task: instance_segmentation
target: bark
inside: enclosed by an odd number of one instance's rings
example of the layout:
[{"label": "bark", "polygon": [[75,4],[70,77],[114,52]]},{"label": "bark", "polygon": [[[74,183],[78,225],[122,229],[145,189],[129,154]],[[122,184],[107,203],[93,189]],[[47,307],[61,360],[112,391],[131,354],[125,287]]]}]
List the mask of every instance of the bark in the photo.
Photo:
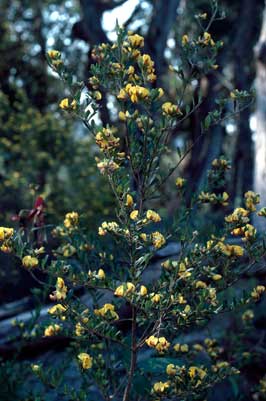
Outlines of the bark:
[{"label": "bark", "polygon": [[[225,133],[225,128],[221,125],[216,125],[211,128],[203,137],[200,141],[196,142],[192,150],[190,162],[188,166],[187,173],[189,176],[189,182],[191,182],[191,193],[195,192],[197,193],[203,189],[207,176],[207,171],[210,169],[212,160],[218,157],[222,154],[222,150]],[[200,134],[201,128],[201,122],[205,119],[209,112],[215,109],[216,105],[214,100],[218,97],[218,93],[220,86],[216,75],[213,73],[204,79],[208,81],[208,85],[207,93],[205,93],[205,99],[202,105],[198,111],[194,113],[192,124],[192,135],[191,139],[194,144]]]},{"label": "bark", "polygon": [[[238,22],[238,28],[233,48],[234,61],[234,73],[235,87],[239,90],[245,90],[250,91],[252,85],[255,78],[254,57],[254,46],[256,43],[259,35],[262,19],[262,13],[264,4],[264,0],[259,0],[255,2],[245,0],[241,7],[241,12]],[[233,161],[233,174],[231,186],[231,196],[235,199],[242,197],[244,192],[251,189],[253,185],[253,165],[254,155],[252,137],[252,133],[250,127],[250,121],[251,109],[247,108],[241,112],[238,121],[238,130]]]},{"label": "bark", "polygon": [[164,59],[164,53],[169,35],[174,24],[176,20],[177,12],[180,2],[180,0],[168,0],[167,7],[164,0],[154,0],[153,11],[148,33],[146,37],[146,47],[147,51],[151,56],[155,63],[156,70],[159,80],[162,75],[166,69],[167,65]]},{"label": "bark", "polygon": [[[254,191],[259,193],[261,197],[261,205],[266,206],[266,8],[264,11],[262,28],[259,40],[256,49],[257,62],[256,69],[256,124],[255,149],[254,187]],[[259,230],[265,230],[266,224],[264,219],[258,217],[255,222],[256,226]]]}]

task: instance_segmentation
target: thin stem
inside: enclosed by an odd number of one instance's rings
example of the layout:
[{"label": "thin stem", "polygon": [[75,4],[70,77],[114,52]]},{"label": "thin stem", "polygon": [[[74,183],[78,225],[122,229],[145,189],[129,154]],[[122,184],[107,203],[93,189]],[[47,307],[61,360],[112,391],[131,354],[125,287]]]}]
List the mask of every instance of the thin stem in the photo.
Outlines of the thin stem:
[{"label": "thin stem", "polygon": [[132,343],[131,350],[131,356],[130,369],[128,375],[128,380],[127,385],[125,389],[123,397],[123,401],[129,401],[130,392],[132,384],[134,373],[136,368],[137,356],[137,349],[136,328],[136,307],[132,305],[132,317],[131,338],[131,345]]}]

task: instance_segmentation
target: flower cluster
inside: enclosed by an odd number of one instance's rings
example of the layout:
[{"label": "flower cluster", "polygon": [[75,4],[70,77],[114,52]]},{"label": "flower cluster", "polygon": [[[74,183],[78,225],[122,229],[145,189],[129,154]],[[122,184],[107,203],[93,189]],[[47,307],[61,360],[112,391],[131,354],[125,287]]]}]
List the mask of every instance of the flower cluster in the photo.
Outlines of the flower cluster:
[{"label": "flower cluster", "polygon": [[66,228],[70,230],[75,229],[78,227],[79,220],[79,216],[77,212],[70,212],[65,215],[64,224],[65,228]]},{"label": "flower cluster", "polygon": [[115,306],[112,304],[106,303],[108,304],[104,304],[100,309],[94,309],[94,313],[97,317],[98,316],[113,320],[117,320],[120,318],[115,310]]},{"label": "flower cluster", "polygon": [[11,252],[12,248],[12,239],[14,235],[14,229],[12,228],[0,227],[0,245],[1,243],[0,250],[3,252],[7,253]]},{"label": "flower cluster", "polygon": [[23,257],[22,261],[22,265],[26,268],[36,268],[38,266],[39,262],[37,258],[33,256],[29,255],[27,255]]},{"label": "flower cluster", "polygon": [[149,347],[154,348],[160,353],[167,351],[170,346],[170,344],[166,339],[165,337],[161,337],[151,336],[145,340],[146,343]]},{"label": "flower cluster", "polygon": [[63,300],[66,298],[67,294],[67,286],[66,286],[64,281],[63,278],[59,277],[57,279],[56,286],[56,290],[50,295],[50,299],[54,301],[58,301]]}]

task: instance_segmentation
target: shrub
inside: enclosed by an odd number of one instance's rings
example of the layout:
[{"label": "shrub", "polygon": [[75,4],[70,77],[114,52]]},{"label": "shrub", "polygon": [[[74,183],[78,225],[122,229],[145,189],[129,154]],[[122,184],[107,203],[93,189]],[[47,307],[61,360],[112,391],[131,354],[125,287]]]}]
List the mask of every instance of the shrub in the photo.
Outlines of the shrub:
[{"label": "shrub", "polygon": [[[70,95],[60,102],[60,108],[82,120],[92,135],[101,152],[96,161],[99,170],[108,180],[116,202],[116,220],[102,222],[98,230],[98,239],[92,238],[77,211],[67,213],[62,224],[52,231],[60,240],[60,246],[53,250],[53,259],[46,257],[42,240],[33,235],[36,230],[44,229],[33,220],[33,232],[0,228],[1,249],[6,252],[14,252],[21,258],[23,267],[33,274],[36,268],[46,272],[51,279],[50,299],[55,303],[49,310],[49,320],[36,328],[36,332],[47,337],[65,334],[72,339],[72,356],[80,370],[83,382],[79,389],[74,389],[68,382],[63,394],[82,400],[92,397],[97,388],[105,400],[203,400],[214,385],[230,376],[239,374],[238,361],[234,367],[230,358],[226,360],[215,340],[210,338],[193,345],[180,342],[180,335],[198,327],[203,327],[214,316],[260,300],[265,290],[265,286],[260,285],[229,300],[226,292],[265,252],[263,242],[257,235],[255,227],[250,223],[260,196],[249,190],[244,196],[244,206],[236,209],[226,216],[224,226],[220,234],[212,234],[205,243],[198,240],[198,233],[193,231],[191,221],[205,204],[228,208],[230,198],[223,188],[227,173],[230,168],[229,163],[222,157],[213,161],[208,187],[195,198],[189,208],[176,210],[175,220],[171,227],[165,227],[161,215],[150,207],[151,202],[167,179],[176,172],[180,162],[163,172],[160,167],[172,131],[197,108],[197,104],[187,108],[182,97],[175,104],[166,100],[163,89],[155,87],[156,78],[154,64],[149,55],[142,53],[144,38],[117,27],[117,41],[114,45],[102,44],[93,50],[94,61],[88,87],[83,83],[75,82],[66,69],[58,51],[54,50],[48,53],[48,62],[68,86]],[[189,79],[194,79],[215,66],[215,56],[222,43],[215,43],[209,32],[203,32],[196,41],[185,35],[181,42],[183,66],[176,71],[186,86],[188,78],[183,74],[190,65],[193,72]],[[121,129],[117,130],[111,124],[105,127],[98,126],[94,120],[102,90],[108,91],[118,101],[114,106],[121,122]],[[221,122],[227,102],[244,105],[249,95],[235,90],[230,98],[217,100],[218,108],[210,114],[202,124],[202,134],[214,124]],[[150,265],[152,260],[171,238],[181,242],[180,254],[163,260],[159,276],[154,277]],[[49,383],[52,374],[40,365],[33,365],[33,372],[45,383]],[[175,191],[184,204],[187,182],[181,177],[177,177]],[[76,295],[81,288],[90,295],[90,302],[85,303]],[[231,242],[232,236],[242,238],[237,242]],[[266,211],[262,208],[258,215],[265,217]],[[143,357],[145,350],[149,355],[149,359]],[[201,60],[201,69],[195,67]]]}]

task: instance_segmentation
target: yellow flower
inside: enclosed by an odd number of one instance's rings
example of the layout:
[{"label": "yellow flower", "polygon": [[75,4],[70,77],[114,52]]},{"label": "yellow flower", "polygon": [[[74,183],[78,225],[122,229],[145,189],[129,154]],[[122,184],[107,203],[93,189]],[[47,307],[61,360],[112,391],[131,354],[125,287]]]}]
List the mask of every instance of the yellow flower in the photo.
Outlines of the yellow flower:
[{"label": "yellow flower", "polygon": [[182,45],[184,46],[188,44],[189,43],[189,39],[188,35],[184,34],[186,35],[183,35],[182,40]]},{"label": "yellow flower", "polygon": [[166,339],[165,337],[159,337],[151,336],[145,340],[146,343],[149,347],[154,348],[160,352],[166,351],[169,348],[170,344]]},{"label": "yellow flower", "polygon": [[97,133],[95,137],[96,144],[99,146],[102,151],[111,150],[116,148],[119,146],[120,138],[119,138],[115,136],[116,130],[113,128],[102,128],[102,130],[98,132]]},{"label": "yellow flower", "polygon": [[187,353],[189,349],[189,348],[187,344],[182,344],[180,347],[180,351],[184,353]]},{"label": "yellow flower", "polygon": [[188,373],[190,377],[191,378],[193,379],[196,375],[202,380],[203,380],[207,373],[206,372],[206,371],[196,366],[192,366],[188,369]]},{"label": "yellow flower", "polygon": [[80,362],[83,369],[86,370],[92,368],[93,359],[89,354],[85,353],[80,353],[78,356],[78,358]]},{"label": "yellow flower", "polygon": [[152,238],[152,240],[153,246],[157,249],[161,248],[165,243],[166,241],[164,237],[161,233],[157,231],[158,232],[155,232],[151,234]]},{"label": "yellow flower", "polygon": [[98,230],[98,234],[104,236],[102,235],[106,235],[107,231],[116,232],[119,227],[117,223],[115,222],[103,222],[101,226]]},{"label": "yellow flower", "polygon": [[14,234],[14,229],[12,228],[0,227],[0,241],[3,241],[11,238]]},{"label": "yellow flower", "polygon": [[195,284],[195,286],[198,290],[198,288],[203,289],[207,287],[207,284],[204,282],[199,280],[199,282],[198,280]]},{"label": "yellow flower", "polygon": [[179,265],[179,268],[178,273],[179,277],[183,278],[183,279],[187,278],[191,276],[191,272],[187,270],[186,260],[185,262],[181,262]]},{"label": "yellow flower", "polygon": [[251,321],[254,319],[254,313],[253,311],[249,309],[250,310],[246,310],[242,315],[242,319],[244,322]]},{"label": "yellow flower", "polygon": [[74,99],[71,103],[70,105],[72,109],[72,110],[76,110],[77,108],[77,101]]},{"label": "yellow flower", "polygon": [[247,191],[244,195],[245,201],[245,205],[248,210],[252,211],[256,211],[256,207],[255,205],[260,203],[260,195],[252,191]]},{"label": "yellow flower", "polygon": [[147,241],[147,234],[146,233],[142,233],[141,232],[140,237],[144,242]]},{"label": "yellow flower", "polygon": [[38,373],[39,372],[41,368],[40,365],[36,364],[32,364],[31,367],[31,368],[34,373]]},{"label": "yellow flower", "polygon": [[43,254],[45,252],[45,248],[43,246],[34,250],[34,254],[37,255]]},{"label": "yellow flower", "polygon": [[259,285],[256,288],[255,287],[251,293],[251,297],[256,301],[258,301],[261,297],[261,296],[265,291],[265,286]]},{"label": "yellow flower", "polygon": [[45,329],[44,334],[44,336],[47,337],[53,336],[58,333],[61,329],[61,327],[57,324],[52,324],[54,325],[50,325]]},{"label": "yellow flower", "polygon": [[158,342],[158,338],[154,336],[151,336],[145,340],[146,344],[150,347],[155,348]]},{"label": "yellow flower", "polygon": [[76,252],[76,248],[69,244],[66,245],[62,247],[63,256],[67,258],[68,257],[69,257],[73,256]]},{"label": "yellow flower", "polygon": [[222,197],[222,204],[223,206],[227,206],[229,204],[228,202],[229,196],[227,192],[223,192]]},{"label": "yellow flower", "polygon": [[193,347],[194,350],[200,352],[204,350],[204,347],[200,344],[194,344]]},{"label": "yellow flower", "polygon": [[132,103],[136,103],[140,101],[140,100],[144,100],[148,98],[149,96],[149,90],[146,88],[138,85],[134,86],[131,84],[127,84],[125,88],[125,90],[121,90],[118,96],[118,99],[123,100],[125,100],[125,93],[129,96],[132,102]]},{"label": "yellow flower", "polygon": [[33,257],[29,255],[25,256],[24,256],[22,260],[22,265],[27,268],[34,268],[38,266],[38,259],[35,257]]},{"label": "yellow flower", "polygon": [[63,300],[66,298],[67,292],[67,288],[64,281],[61,277],[58,277],[57,280],[56,285],[56,289],[50,297],[53,300],[59,300],[57,301]]},{"label": "yellow flower", "polygon": [[257,215],[262,217],[266,217],[266,207],[264,207],[261,209],[260,210],[257,214]]},{"label": "yellow flower", "polygon": [[128,119],[127,118],[126,113],[125,113],[122,111],[120,111],[118,115],[120,120],[124,122]]},{"label": "yellow flower", "polygon": [[163,102],[162,108],[163,114],[171,116],[175,116],[179,114],[182,114],[178,106],[173,104],[174,103],[169,102],[165,102],[164,104]]},{"label": "yellow flower", "polygon": [[158,99],[160,99],[164,94],[164,90],[162,88],[158,88]]},{"label": "yellow flower", "polygon": [[244,234],[245,239],[244,237],[242,240],[245,241],[255,238],[257,231],[254,226],[250,224],[246,224],[243,228]]},{"label": "yellow flower", "polygon": [[169,348],[170,344],[166,339],[165,337],[159,337],[158,340],[158,342],[155,348],[156,348],[157,351],[161,353],[165,351]]},{"label": "yellow flower", "polygon": [[48,312],[49,314],[54,315],[58,315],[65,312],[66,310],[66,308],[61,304],[57,304],[53,306],[48,310]]},{"label": "yellow flower", "polygon": [[119,318],[118,314],[115,312],[115,308],[114,305],[107,303],[108,304],[104,304],[102,308],[94,310],[94,314],[97,316],[106,317],[106,315],[108,315],[113,319],[118,320]]},{"label": "yellow flower", "polygon": [[52,60],[57,59],[61,57],[61,53],[57,50],[49,50],[47,53],[48,55]]},{"label": "yellow flower", "polygon": [[97,278],[101,280],[104,280],[106,276],[105,277],[105,273],[103,269],[99,269],[97,274]]},{"label": "yellow flower", "polygon": [[79,218],[79,216],[77,212],[70,212],[65,215],[64,224],[64,225],[67,229],[76,228],[78,224]]},{"label": "yellow flower", "polygon": [[75,332],[76,336],[80,337],[81,336],[85,333],[85,328],[80,324],[82,323],[78,322],[75,327]]},{"label": "yellow flower", "polygon": [[212,277],[212,278],[214,281],[218,281],[222,279],[222,275],[218,274],[214,274]]},{"label": "yellow flower", "polygon": [[203,19],[204,20],[208,19],[207,18],[208,13],[207,15],[207,13],[201,13],[203,14],[199,14],[199,18]]},{"label": "yellow flower", "polygon": [[135,73],[135,69],[132,65],[128,67],[127,72],[128,75],[133,75]]},{"label": "yellow flower", "polygon": [[98,230],[98,235],[103,236],[105,236],[107,233],[107,231],[101,227],[99,227]]},{"label": "yellow flower", "polygon": [[4,244],[1,245],[0,250],[5,253],[11,253],[12,249],[12,248],[4,243]]},{"label": "yellow flower", "polygon": [[176,374],[177,370],[174,364],[168,364],[166,368],[166,371],[167,375],[172,376],[174,376]]},{"label": "yellow flower", "polygon": [[119,94],[117,96],[118,99],[121,100],[126,100],[127,98],[127,91],[126,93],[125,89],[121,89],[119,92]]},{"label": "yellow flower", "polygon": [[225,244],[222,242],[218,242],[218,245],[217,243],[216,248],[222,252],[225,255],[229,257],[239,257],[243,256],[244,252],[244,250],[241,246],[237,245],[233,245]]},{"label": "yellow flower", "polygon": [[203,42],[205,45],[209,45],[210,44],[212,46],[216,45],[215,44],[215,43],[212,38],[210,33],[206,32],[204,32],[203,37]]},{"label": "yellow flower", "polygon": [[250,212],[247,210],[243,208],[236,208],[233,212],[233,213],[225,217],[225,221],[231,223],[246,222],[250,221],[249,220],[248,216]]},{"label": "yellow flower", "polygon": [[137,220],[139,212],[138,210],[133,210],[130,214],[130,219],[134,220],[133,221]]},{"label": "yellow flower", "polygon": [[137,34],[133,34],[135,35],[129,35],[128,38],[130,45],[134,47],[143,47],[144,45],[144,38],[141,36]]},{"label": "yellow flower", "polygon": [[63,98],[59,104],[59,107],[64,110],[68,109],[69,107],[69,100],[68,98],[64,98],[64,100]]},{"label": "yellow flower", "polygon": [[189,349],[188,345],[186,344],[182,344],[182,345],[178,343],[176,343],[173,348],[175,348],[173,349],[177,352],[187,353]]},{"label": "yellow flower", "polygon": [[128,207],[132,207],[134,203],[133,198],[130,194],[127,194],[126,197],[126,206]]},{"label": "yellow flower", "polygon": [[187,301],[182,294],[178,294],[177,298],[177,302],[180,304],[186,304],[187,302]]},{"label": "yellow flower", "polygon": [[153,388],[154,392],[158,393],[162,393],[170,387],[170,383],[168,382],[163,382],[159,381],[161,382],[156,382],[153,386]]},{"label": "yellow flower", "polygon": [[127,295],[135,291],[135,285],[129,282],[123,284],[116,288],[114,295],[118,297],[122,297]]},{"label": "yellow flower", "polygon": [[159,214],[151,210],[148,210],[146,213],[146,218],[151,221],[156,222],[160,222],[161,220],[161,218]]},{"label": "yellow flower", "polygon": [[160,294],[153,294],[155,295],[151,294],[152,298],[151,296],[151,302],[154,303],[159,303],[161,298]]},{"label": "yellow flower", "polygon": [[100,91],[95,91],[93,94],[94,99],[98,101],[100,101],[102,99],[102,95]]},{"label": "yellow flower", "polygon": [[166,261],[161,263],[161,265],[164,269],[169,270],[171,270],[172,266],[172,265],[169,259],[167,260]]},{"label": "yellow flower", "polygon": [[178,177],[175,182],[175,183],[177,187],[178,188],[182,188],[184,185],[186,180],[184,178],[180,177]]},{"label": "yellow flower", "polygon": [[143,285],[141,285],[139,294],[142,296],[146,296],[148,292],[146,287]]}]

